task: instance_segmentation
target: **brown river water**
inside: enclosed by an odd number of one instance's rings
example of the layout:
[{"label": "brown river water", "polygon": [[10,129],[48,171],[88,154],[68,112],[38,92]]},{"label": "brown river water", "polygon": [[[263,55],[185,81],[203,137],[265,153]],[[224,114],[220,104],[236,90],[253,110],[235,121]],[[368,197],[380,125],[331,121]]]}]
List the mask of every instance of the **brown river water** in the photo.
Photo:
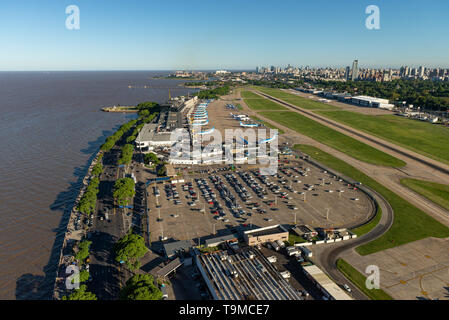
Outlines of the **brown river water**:
[{"label": "brown river water", "polygon": [[[157,79],[150,79],[156,75],[167,74],[167,72],[112,72],[0,72],[0,299],[51,299],[53,282],[63,236],[68,216],[90,162],[104,140],[122,124],[136,116],[132,114],[107,113],[100,111],[101,107],[115,104],[134,105],[143,101],[166,102],[170,86],[172,95],[183,95],[195,90],[177,87],[184,81]],[[142,88],[150,84],[153,88]],[[137,87],[129,89],[128,84]]]}]

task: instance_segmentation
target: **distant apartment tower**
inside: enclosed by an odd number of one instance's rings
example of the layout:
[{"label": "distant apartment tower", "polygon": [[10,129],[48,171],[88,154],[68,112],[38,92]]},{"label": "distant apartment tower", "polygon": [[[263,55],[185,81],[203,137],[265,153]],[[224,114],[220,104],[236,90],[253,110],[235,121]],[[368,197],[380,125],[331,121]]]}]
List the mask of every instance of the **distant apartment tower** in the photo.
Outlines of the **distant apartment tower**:
[{"label": "distant apartment tower", "polygon": [[347,66],[345,72],[345,79],[348,80],[350,79],[350,68],[351,67]]},{"label": "distant apartment tower", "polygon": [[358,60],[354,60],[352,67],[352,69],[351,80],[354,81],[358,79],[359,75]]}]

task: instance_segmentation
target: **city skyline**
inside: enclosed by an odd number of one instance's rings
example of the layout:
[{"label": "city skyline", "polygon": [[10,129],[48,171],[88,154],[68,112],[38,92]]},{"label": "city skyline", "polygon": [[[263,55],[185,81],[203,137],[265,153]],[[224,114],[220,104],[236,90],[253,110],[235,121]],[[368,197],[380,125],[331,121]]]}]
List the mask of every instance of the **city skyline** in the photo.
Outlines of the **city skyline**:
[{"label": "city skyline", "polygon": [[[173,70],[180,69],[203,70],[216,69],[249,70],[268,61],[275,65],[306,65],[317,67],[326,64],[330,66],[348,66],[356,56],[363,67],[399,67],[403,65],[417,66],[426,65],[447,68],[449,64],[446,54],[449,49],[447,10],[449,5],[446,1],[434,1],[430,3],[419,1],[398,2],[380,1],[376,3],[380,10],[380,30],[370,30],[365,27],[367,1],[349,1],[341,4],[323,0],[313,3],[286,0],[279,3],[264,1],[242,3],[232,0],[225,3],[193,1],[187,4],[178,0],[167,4],[134,0],[124,4],[117,1],[110,1],[106,4],[82,0],[42,3],[26,0],[18,4],[12,1],[3,1],[0,10],[3,14],[0,20],[0,36],[4,50],[0,54],[0,71],[105,70]],[[66,28],[67,8],[74,4],[80,9],[80,30],[70,30]]]}]

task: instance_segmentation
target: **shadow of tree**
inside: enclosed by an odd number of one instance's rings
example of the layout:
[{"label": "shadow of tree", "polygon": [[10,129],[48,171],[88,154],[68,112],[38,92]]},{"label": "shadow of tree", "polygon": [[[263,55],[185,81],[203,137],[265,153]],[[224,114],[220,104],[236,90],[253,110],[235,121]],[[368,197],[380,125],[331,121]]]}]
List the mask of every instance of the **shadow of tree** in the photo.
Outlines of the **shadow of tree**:
[{"label": "shadow of tree", "polygon": [[75,181],[70,183],[67,189],[59,193],[54,201],[49,207],[51,211],[58,211],[62,213],[58,227],[52,230],[56,234],[54,243],[51,249],[49,261],[43,269],[45,276],[41,276],[29,274],[21,275],[16,281],[16,288],[15,295],[17,300],[50,300],[53,296],[53,287],[58,269],[59,259],[70,214],[82,185],[82,182],[87,172],[90,165],[101,145],[110,134],[120,127],[117,126],[111,130],[104,130],[101,136],[95,140],[88,142],[88,147],[80,150],[82,153],[91,155],[84,165],[73,168],[73,174]]}]

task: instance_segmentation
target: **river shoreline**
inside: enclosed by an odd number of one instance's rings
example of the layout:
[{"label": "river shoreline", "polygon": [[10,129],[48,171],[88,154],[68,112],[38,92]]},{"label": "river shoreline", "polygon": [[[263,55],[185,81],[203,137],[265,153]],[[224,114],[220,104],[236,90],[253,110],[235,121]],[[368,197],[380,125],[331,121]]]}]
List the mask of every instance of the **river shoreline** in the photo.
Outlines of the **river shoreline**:
[{"label": "river shoreline", "polygon": [[72,206],[64,235],[63,243],[60,252],[53,288],[53,292],[52,296],[54,300],[59,300],[66,294],[65,283],[66,276],[65,271],[66,267],[71,264],[74,260],[72,253],[72,247],[74,243],[83,239],[87,235],[86,229],[82,228],[78,230],[75,229],[76,219],[82,215],[77,209],[79,202],[86,190],[90,180],[92,177],[92,170],[104,153],[101,149],[95,155],[92,160],[85,176],[83,179],[81,188]]}]

